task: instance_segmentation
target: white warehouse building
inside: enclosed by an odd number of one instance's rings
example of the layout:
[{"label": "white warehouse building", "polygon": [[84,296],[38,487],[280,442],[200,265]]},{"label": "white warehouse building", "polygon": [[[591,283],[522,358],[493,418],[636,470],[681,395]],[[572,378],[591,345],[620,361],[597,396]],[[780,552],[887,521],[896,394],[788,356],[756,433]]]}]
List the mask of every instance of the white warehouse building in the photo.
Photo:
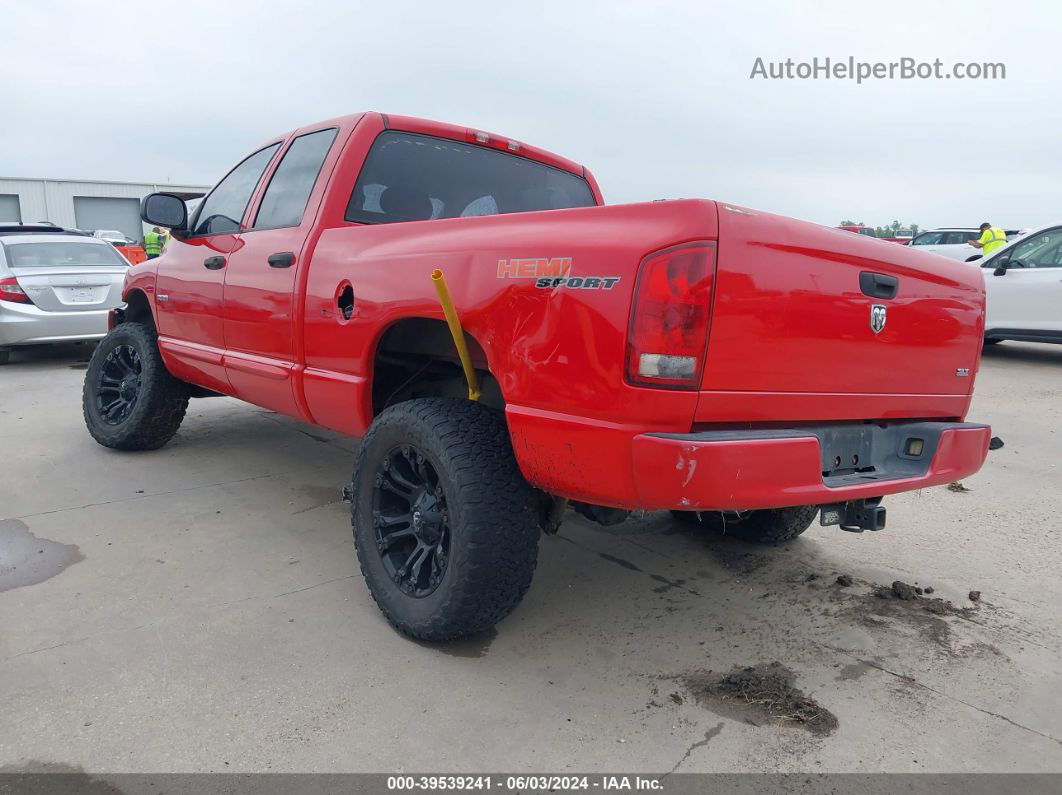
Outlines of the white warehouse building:
[{"label": "white warehouse building", "polygon": [[120,231],[134,240],[141,240],[147,228],[140,220],[140,202],[145,195],[158,191],[192,194],[203,194],[210,190],[208,186],[99,181],[0,177],[0,222],[34,223],[48,221],[62,227],[89,230],[107,229]]}]

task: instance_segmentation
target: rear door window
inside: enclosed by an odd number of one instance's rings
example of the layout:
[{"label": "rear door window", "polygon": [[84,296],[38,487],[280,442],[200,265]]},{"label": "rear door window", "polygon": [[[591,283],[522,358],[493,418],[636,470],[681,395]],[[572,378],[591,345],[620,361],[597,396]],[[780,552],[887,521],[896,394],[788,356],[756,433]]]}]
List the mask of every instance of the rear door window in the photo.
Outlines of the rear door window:
[{"label": "rear door window", "polygon": [[239,232],[242,218],[254,190],[279,146],[278,142],[251,155],[234,168],[209,194],[200,207],[192,232],[193,237]]},{"label": "rear door window", "polygon": [[345,220],[371,224],[474,216],[594,206],[594,196],[587,182],[579,176],[520,156],[440,138],[399,132],[386,132],[378,136],[367,157],[349,200]]},{"label": "rear door window", "polygon": [[257,213],[253,228],[276,228],[297,226],[301,223],[308,199],[317,180],[321,168],[337,133],[336,127],[299,136],[294,139],[272,176]]}]

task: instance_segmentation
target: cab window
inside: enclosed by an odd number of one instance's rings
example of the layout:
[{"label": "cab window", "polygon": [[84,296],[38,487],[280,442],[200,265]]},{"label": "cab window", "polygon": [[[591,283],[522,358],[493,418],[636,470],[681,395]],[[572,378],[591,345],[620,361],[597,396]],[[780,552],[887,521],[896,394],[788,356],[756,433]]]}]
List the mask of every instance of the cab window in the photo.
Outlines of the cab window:
[{"label": "cab window", "polygon": [[307,203],[324,161],[337,133],[336,127],[299,136],[294,139],[271,177],[257,213],[253,228],[276,228],[297,226],[301,223]]},{"label": "cab window", "polygon": [[912,240],[911,245],[917,246],[920,245],[933,245],[940,244],[944,235],[942,232],[927,232],[919,235]]},{"label": "cab window", "polygon": [[580,176],[518,155],[431,136],[393,131],[378,136],[367,157],[351,194],[345,215],[347,221],[370,224],[453,218],[593,206],[596,201],[587,182]]},{"label": "cab window", "polygon": [[191,234],[195,237],[239,232],[242,218],[254,190],[279,146],[278,142],[251,155],[234,168],[211,192],[200,206]]}]

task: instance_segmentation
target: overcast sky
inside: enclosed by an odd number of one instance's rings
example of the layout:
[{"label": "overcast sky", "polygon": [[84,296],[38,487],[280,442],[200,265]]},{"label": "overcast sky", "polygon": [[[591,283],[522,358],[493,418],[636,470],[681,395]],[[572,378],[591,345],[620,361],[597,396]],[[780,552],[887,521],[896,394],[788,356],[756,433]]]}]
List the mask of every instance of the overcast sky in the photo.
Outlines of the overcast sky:
[{"label": "overcast sky", "polygon": [[[7,0],[3,5],[0,83],[0,176],[54,177],[212,184],[243,155],[272,135],[310,122],[365,109],[433,118],[498,132],[552,150],[589,166],[611,204],[682,196],[716,198],[833,225],[846,218],[878,226],[897,219],[922,225],[975,225],[987,219],[1004,226],[1033,226],[1062,220],[1062,40],[1062,5],[1050,2],[818,2],[441,2],[284,2],[233,0],[159,2]],[[922,60],[1003,62],[1006,80],[767,81],[748,77],[756,61],[809,60],[815,56],[869,61]]]}]

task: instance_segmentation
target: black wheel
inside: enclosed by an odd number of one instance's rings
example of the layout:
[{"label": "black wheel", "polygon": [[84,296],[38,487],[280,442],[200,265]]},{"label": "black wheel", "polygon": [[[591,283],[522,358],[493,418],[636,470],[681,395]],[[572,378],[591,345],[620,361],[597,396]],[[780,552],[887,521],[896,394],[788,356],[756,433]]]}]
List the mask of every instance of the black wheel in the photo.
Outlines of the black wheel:
[{"label": "black wheel", "polygon": [[734,536],[750,542],[766,544],[778,544],[792,539],[800,535],[810,527],[819,510],[818,506],[811,505],[772,509],[767,509],[742,512],[694,512],[672,511],[672,515],[678,520]]},{"label": "black wheel", "polygon": [[166,369],[157,346],[157,335],[153,329],[139,323],[123,323],[114,328],[97,346],[88,364],[83,391],[83,412],[88,430],[97,442],[107,447],[126,450],[146,450],[160,448],[176,433],[183,419],[189,399],[188,385],[172,376]]},{"label": "black wheel", "polygon": [[466,399],[428,398],[402,402],[379,414],[360,445],[353,480],[352,521],[357,554],[369,591],[388,620],[400,631],[415,638],[434,641],[454,639],[489,628],[513,610],[529,588],[536,563],[539,533],[537,496],[518,469],[502,414]]}]

